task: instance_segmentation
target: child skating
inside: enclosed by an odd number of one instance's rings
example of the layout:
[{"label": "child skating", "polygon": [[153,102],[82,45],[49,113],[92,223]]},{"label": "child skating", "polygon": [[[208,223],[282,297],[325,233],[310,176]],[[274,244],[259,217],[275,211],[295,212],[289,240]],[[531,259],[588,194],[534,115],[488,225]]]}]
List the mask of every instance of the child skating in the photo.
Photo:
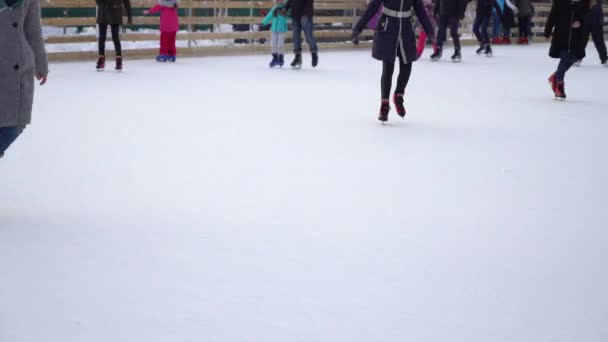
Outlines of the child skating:
[{"label": "child skating", "polygon": [[434,52],[431,56],[431,61],[437,61],[441,59],[443,52],[443,44],[445,43],[447,36],[447,29],[449,27],[455,50],[451,58],[452,62],[460,62],[462,58],[461,51],[460,36],[458,30],[460,22],[464,17],[467,5],[470,0],[438,0],[435,10],[438,14],[439,18],[436,47]]},{"label": "child skating", "polygon": [[412,69],[412,63],[418,59],[416,52],[416,38],[412,21],[412,14],[417,16],[425,31],[433,37],[431,24],[424,7],[422,0],[373,0],[353,30],[352,39],[353,43],[358,44],[360,34],[382,4],[383,8],[374,36],[372,57],[383,62],[383,68],[381,80],[381,105],[378,119],[383,123],[387,121],[390,108],[389,98],[391,89],[395,64],[395,59],[399,59],[400,70],[393,99],[398,115],[403,118],[406,114],[404,103],[404,92],[410,77]]},{"label": "child skating", "polygon": [[476,14],[473,26],[473,32],[480,46],[476,52],[479,55],[483,54],[489,58],[493,54],[489,37],[487,30],[491,18],[493,14],[492,10],[494,9],[502,21],[504,17],[500,7],[496,0],[477,0],[476,5]]},{"label": "child skating", "polygon": [[146,15],[160,13],[160,47],[159,54],[156,59],[159,62],[168,62],[166,61],[175,62],[176,60],[176,37],[179,27],[178,0],[158,0],[157,4],[148,10],[144,11],[143,14]]},{"label": "child skating", "polygon": [[131,4],[129,0],[96,0],[97,8],[97,22],[99,31],[98,48],[99,57],[96,66],[96,71],[104,71],[106,58],[105,57],[105,46],[108,26],[110,28],[115,50],[116,58],[115,70],[119,72],[123,71],[123,62],[119,28],[123,23],[123,15],[125,11],[128,18],[128,24],[132,24]]},{"label": "child skating", "polygon": [[557,100],[566,100],[565,85],[565,75],[576,60],[581,59],[585,57],[585,46],[583,30],[584,20],[586,15],[589,10],[589,0],[554,0],[546,25],[544,35],[548,39],[552,37],[551,45],[549,53],[550,57],[560,59],[557,69],[549,78],[549,82]]},{"label": "child skating", "polygon": [[267,26],[265,25],[271,24],[271,41],[272,59],[269,65],[271,69],[277,66],[283,67],[284,63],[284,56],[285,52],[284,49],[286,33],[288,30],[288,13],[285,9],[286,4],[285,0],[276,0],[276,4],[270,11],[262,21],[262,25]]}]

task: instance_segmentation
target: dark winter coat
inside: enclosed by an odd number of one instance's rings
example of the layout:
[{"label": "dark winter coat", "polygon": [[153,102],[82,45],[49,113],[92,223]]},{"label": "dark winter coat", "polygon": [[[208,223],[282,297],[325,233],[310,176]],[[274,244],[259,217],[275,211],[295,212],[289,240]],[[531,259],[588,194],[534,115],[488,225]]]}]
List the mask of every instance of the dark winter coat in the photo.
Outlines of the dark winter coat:
[{"label": "dark winter coat", "polygon": [[131,5],[130,0],[96,0],[97,5],[98,9],[97,16],[97,24],[115,25],[118,24],[122,26],[124,13],[123,8],[126,10],[126,15],[131,23],[132,16]]},{"label": "dark winter coat", "polygon": [[514,3],[518,10],[518,17],[528,17],[533,15],[533,10],[531,2],[531,0],[518,0]]},{"label": "dark winter coat", "polygon": [[442,17],[462,19],[464,18],[465,13],[468,3],[472,0],[439,0],[435,9],[439,16]]},{"label": "dark winter coat", "polygon": [[[546,38],[552,36],[551,45],[549,55],[554,58],[560,58],[560,52],[566,50],[573,54],[577,59],[581,59],[585,57],[585,39],[583,29],[585,17],[589,10],[589,0],[554,0],[550,13],[548,17],[544,34]],[[578,29],[572,28],[572,24],[576,21],[580,21],[581,25]]]},{"label": "dark winter coat", "polygon": [[18,0],[8,4],[0,0],[0,127],[17,126],[22,126],[30,124],[34,92],[34,75],[48,75],[48,69],[47,58],[40,23],[40,0]]},{"label": "dark winter coat", "polygon": [[[382,14],[378,21],[378,25],[375,32],[372,55],[375,59],[394,62],[400,52],[406,63],[412,62],[418,59],[416,51],[416,37],[412,17],[406,18],[398,18],[392,17]],[[434,32],[432,26],[428,17],[422,0],[373,0],[355,27],[355,32],[361,32],[376,13],[381,4],[385,8],[401,12],[413,10],[423,28],[427,34],[433,36]]]},{"label": "dark winter coat", "polygon": [[314,17],[314,0],[289,0],[285,7],[286,10],[291,10],[291,17],[297,19],[304,17]]},{"label": "dark winter coat", "polygon": [[603,27],[604,21],[604,14],[602,6],[602,0],[594,0],[592,1],[591,10],[589,16],[590,17],[592,21],[590,24],[595,27]]},{"label": "dark winter coat", "polygon": [[496,13],[502,14],[502,11],[496,0],[477,0],[476,5],[476,15],[483,16],[490,16],[492,12],[493,8],[496,9]]}]

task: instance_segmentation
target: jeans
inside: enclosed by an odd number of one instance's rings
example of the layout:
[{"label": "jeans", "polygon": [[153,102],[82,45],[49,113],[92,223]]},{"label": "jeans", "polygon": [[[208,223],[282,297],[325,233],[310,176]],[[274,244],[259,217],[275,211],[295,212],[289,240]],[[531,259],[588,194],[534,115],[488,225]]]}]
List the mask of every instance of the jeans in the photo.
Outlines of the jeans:
[{"label": "jeans", "polygon": [[488,25],[491,17],[478,14],[475,18],[473,27],[473,31],[479,43],[483,44],[487,44],[490,42],[487,30],[488,30]]},{"label": "jeans", "polygon": [[0,127],[0,159],[4,154],[4,153],[8,148],[17,138],[21,134],[25,128],[25,126],[12,126],[8,127]]},{"label": "jeans", "polygon": [[501,34],[502,24],[500,16],[496,11],[495,9],[493,12],[493,38],[498,38],[502,37]]},{"label": "jeans", "polygon": [[313,36],[313,18],[304,16],[300,18],[293,18],[293,33],[294,53],[301,54],[302,50],[302,40],[301,33],[303,29],[311,53],[318,53],[318,48],[316,42]]},{"label": "jeans", "polygon": [[459,18],[452,18],[444,16],[439,18],[439,24],[437,36],[437,47],[442,48],[444,43],[446,40],[447,32],[447,28],[449,27],[451,35],[455,49],[459,50],[461,46],[460,43],[460,37],[458,32],[459,24]]},{"label": "jeans", "polygon": [[560,61],[558,65],[557,71],[555,73],[555,77],[557,82],[563,82],[565,77],[566,73],[574,63],[576,60],[575,56],[570,51],[566,50],[562,50],[560,53]]}]

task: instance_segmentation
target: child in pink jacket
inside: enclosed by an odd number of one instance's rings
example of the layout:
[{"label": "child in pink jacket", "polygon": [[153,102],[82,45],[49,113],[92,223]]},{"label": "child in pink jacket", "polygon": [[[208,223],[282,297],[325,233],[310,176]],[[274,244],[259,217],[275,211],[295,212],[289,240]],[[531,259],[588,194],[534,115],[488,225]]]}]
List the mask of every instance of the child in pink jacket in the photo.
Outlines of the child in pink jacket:
[{"label": "child in pink jacket", "polygon": [[143,12],[144,15],[159,13],[160,11],[160,30],[161,34],[160,39],[160,51],[156,60],[159,62],[165,62],[167,61],[176,62],[176,35],[179,28],[178,0],[158,0],[157,5]]}]

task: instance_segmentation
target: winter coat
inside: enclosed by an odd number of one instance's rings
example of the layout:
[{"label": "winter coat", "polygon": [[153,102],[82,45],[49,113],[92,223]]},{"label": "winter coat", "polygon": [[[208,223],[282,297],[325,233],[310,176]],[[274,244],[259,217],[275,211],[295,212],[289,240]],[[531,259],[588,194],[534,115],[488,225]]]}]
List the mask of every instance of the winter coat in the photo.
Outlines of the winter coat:
[{"label": "winter coat", "polygon": [[495,9],[499,15],[502,15],[502,11],[499,5],[496,1],[497,0],[477,0],[476,3],[476,15],[486,16],[490,16],[492,12],[493,9]]},{"label": "winter coat", "polygon": [[[589,0],[554,0],[550,13],[547,20],[544,35],[548,37],[552,36],[551,45],[549,55],[554,58],[560,58],[560,52],[566,50],[573,54],[578,59],[583,59],[585,56],[585,41],[586,37],[583,29],[585,17],[589,9]],[[576,21],[580,21],[581,25],[578,29],[572,28],[572,24]]]},{"label": "winter coat", "polygon": [[314,17],[314,0],[291,0],[286,4],[285,8],[291,11],[291,17],[298,20],[304,17]]},{"label": "winter coat", "polygon": [[[394,62],[400,52],[406,63],[412,62],[418,59],[416,52],[416,37],[412,17],[406,18],[398,18],[392,17],[382,14],[379,19],[378,26],[375,32],[372,55],[375,59]],[[388,9],[403,12],[413,10],[421,23],[425,31],[431,34],[434,32],[425,10],[422,0],[373,0],[355,27],[355,32],[361,32],[366,26],[381,5]]]},{"label": "winter coat", "polygon": [[515,4],[518,9],[518,17],[528,17],[533,15],[533,8],[531,2],[531,0],[516,0]]},{"label": "winter coat", "polygon": [[467,6],[470,0],[439,0],[436,7],[436,11],[440,17],[463,19],[466,11]]},{"label": "winter coat", "polygon": [[179,31],[179,20],[178,7],[174,6],[169,7],[157,4],[148,10],[150,14],[160,13],[160,23],[159,28],[161,32],[168,32],[170,33]]},{"label": "winter coat", "polygon": [[48,63],[41,31],[40,18],[40,0],[18,0],[9,7],[4,1],[0,0],[0,127],[23,126],[31,123],[31,118],[34,90],[34,76],[38,74],[43,75],[48,75]]},{"label": "winter coat", "polygon": [[275,5],[262,21],[262,25],[267,25],[272,22],[270,31],[277,33],[284,33],[288,31],[288,15],[290,14],[284,15],[279,12],[286,7],[284,5]]},{"label": "winter coat", "polygon": [[126,11],[126,14],[130,22],[132,18],[131,5],[130,0],[95,0],[98,8],[97,15],[97,24],[116,25],[116,24],[123,25],[123,6]]},{"label": "winter coat", "polygon": [[590,16],[591,20],[590,24],[595,27],[603,27],[604,21],[604,14],[602,6],[602,0],[593,0],[591,5]]}]

